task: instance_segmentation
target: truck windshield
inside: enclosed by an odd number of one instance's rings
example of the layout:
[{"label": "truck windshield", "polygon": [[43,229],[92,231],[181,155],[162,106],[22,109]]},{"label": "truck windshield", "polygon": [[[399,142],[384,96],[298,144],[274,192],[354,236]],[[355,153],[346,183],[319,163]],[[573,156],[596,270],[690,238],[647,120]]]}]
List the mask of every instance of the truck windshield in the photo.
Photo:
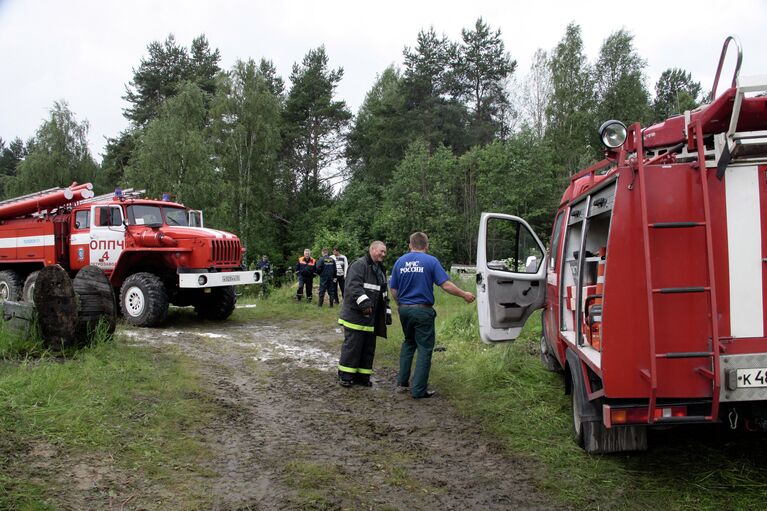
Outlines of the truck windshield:
[{"label": "truck windshield", "polygon": [[128,213],[128,221],[130,225],[156,225],[154,226],[162,225],[163,221],[161,212],[159,206],[141,205],[133,205],[127,207]]},{"label": "truck windshield", "polygon": [[166,224],[170,226],[188,226],[188,217],[186,209],[179,208],[163,207],[163,211]]},{"label": "truck windshield", "polygon": [[182,208],[172,207],[162,207],[151,205],[132,205],[128,207],[128,219],[130,225],[147,225],[160,226],[164,223],[170,226],[188,226],[188,218],[186,210]]}]

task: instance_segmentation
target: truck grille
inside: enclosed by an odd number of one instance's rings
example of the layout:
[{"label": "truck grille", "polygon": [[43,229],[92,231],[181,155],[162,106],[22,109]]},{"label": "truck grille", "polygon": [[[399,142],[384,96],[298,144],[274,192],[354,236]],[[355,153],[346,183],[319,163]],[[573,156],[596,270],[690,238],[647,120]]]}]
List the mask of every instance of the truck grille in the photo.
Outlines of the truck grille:
[{"label": "truck grille", "polygon": [[212,258],[214,266],[235,266],[240,264],[240,254],[241,253],[239,240],[219,240],[217,239],[212,241]]}]

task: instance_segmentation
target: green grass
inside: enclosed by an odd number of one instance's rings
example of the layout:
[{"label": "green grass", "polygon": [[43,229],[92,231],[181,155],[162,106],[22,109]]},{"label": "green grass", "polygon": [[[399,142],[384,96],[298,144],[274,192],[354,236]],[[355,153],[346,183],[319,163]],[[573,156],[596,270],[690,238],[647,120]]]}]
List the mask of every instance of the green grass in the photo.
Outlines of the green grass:
[{"label": "green grass", "polygon": [[[193,488],[188,475],[197,472],[196,464],[208,455],[194,433],[212,417],[212,407],[199,398],[200,387],[190,361],[182,357],[165,354],[147,347],[130,347],[121,342],[111,342],[101,333],[98,342],[79,351],[54,356],[47,352],[18,352],[16,360],[9,356],[0,365],[0,464],[4,469],[0,478],[0,509],[52,509],[53,498],[63,481],[55,473],[66,473],[72,468],[63,463],[69,460],[111,459],[121,471],[137,471],[150,480],[167,488],[178,496],[173,507],[182,508],[200,496],[200,490]],[[47,470],[40,471],[30,467],[30,461],[37,461],[31,451],[42,446],[55,453]],[[4,334],[0,339],[1,346],[19,348],[19,342]]]},{"label": "green grass", "polygon": [[315,286],[312,303],[306,302],[305,298],[299,303],[295,298],[297,283],[288,283],[280,288],[272,288],[266,300],[260,296],[254,296],[252,291],[238,298],[237,305],[242,306],[255,305],[255,307],[238,307],[230,318],[231,321],[245,322],[258,320],[275,321],[293,320],[305,324],[309,323],[324,326],[329,326],[337,323],[339,309],[337,305],[332,308],[328,307],[329,297],[325,296],[324,307],[320,310],[317,305],[318,299],[317,283],[319,279],[315,278]]},{"label": "green grass", "polygon": [[349,484],[345,479],[343,470],[338,466],[330,464],[319,464],[295,459],[286,463],[285,468],[285,483],[296,491],[296,495],[291,498],[291,507],[304,510],[325,510],[338,509],[337,501],[352,496],[343,488]]},{"label": "green grass", "polygon": [[[515,343],[488,347],[479,340],[475,305],[468,305],[458,298],[436,291],[437,343],[445,345],[448,351],[435,353],[430,382],[463,413],[477,420],[512,452],[538,460],[542,467],[540,487],[560,501],[580,509],[643,509],[650,507],[665,509],[751,509],[767,503],[767,440],[763,434],[732,434],[717,426],[700,426],[649,432],[649,452],[618,455],[592,456],[578,448],[570,437],[571,421],[568,396],[564,396],[563,376],[545,370],[539,359],[540,320],[537,314],[530,318],[522,335]],[[401,336],[396,318],[391,341],[379,343],[378,363],[395,368]]]},{"label": "green grass", "polygon": [[31,357],[36,358],[41,356],[47,352],[36,322],[34,322],[24,331],[12,328],[4,321],[0,321],[0,360],[5,360],[16,359],[20,357]]}]

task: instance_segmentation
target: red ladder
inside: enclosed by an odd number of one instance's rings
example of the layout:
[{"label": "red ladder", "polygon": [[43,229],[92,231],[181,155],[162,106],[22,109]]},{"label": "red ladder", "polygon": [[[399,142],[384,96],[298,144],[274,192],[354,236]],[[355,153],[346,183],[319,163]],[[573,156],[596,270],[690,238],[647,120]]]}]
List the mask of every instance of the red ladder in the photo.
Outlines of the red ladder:
[{"label": "red ladder", "polygon": [[[649,222],[648,215],[646,181],[646,167],[666,157],[665,153],[648,162],[644,162],[641,129],[638,123],[631,126],[637,157],[635,163],[639,188],[642,223],[648,315],[649,341],[649,371],[645,368],[640,372],[650,385],[648,416],[648,423],[702,420],[713,421],[718,419],[720,380],[719,372],[720,350],[713,252],[712,237],[710,221],[711,217],[707,170],[705,162],[705,148],[702,136],[702,130],[698,120],[696,132],[698,158],[697,162],[702,190],[704,217],[704,221]],[[687,294],[690,293],[706,293],[708,297],[709,313],[711,320],[711,351],[656,353],[655,304],[656,296],[660,294]],[[705,231],[707,281],[700,285],[688,287],[654,287],[652,280],[652,262],[650,244],[651,232],[657,229],[689,229],[702,227]],[[698,372],[712,381],[712,402],[710,414],[696,417],[690,416],[680,417],[656,418],[658,380],[657,359],[679,360],[691,358],[709,358],[711,370],[701,367],[697,368]]]}]

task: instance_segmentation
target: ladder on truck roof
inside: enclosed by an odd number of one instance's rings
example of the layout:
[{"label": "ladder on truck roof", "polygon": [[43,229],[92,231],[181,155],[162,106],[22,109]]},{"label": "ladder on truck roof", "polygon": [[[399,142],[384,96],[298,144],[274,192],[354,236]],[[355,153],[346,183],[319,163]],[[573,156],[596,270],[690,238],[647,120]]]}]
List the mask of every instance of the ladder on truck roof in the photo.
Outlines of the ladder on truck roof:
[{"label": "ladder on truck roof", "polygon": [[[83,204],[96,202],[109,200],[116,196],[114,192],[110,193],[104,194],[80,201],[79,204]],[[145,189],[137,190],[132,189],[134,188],[129,188],[122,191],[123,196],[126,198],[141,198],[146,191]]]}]

